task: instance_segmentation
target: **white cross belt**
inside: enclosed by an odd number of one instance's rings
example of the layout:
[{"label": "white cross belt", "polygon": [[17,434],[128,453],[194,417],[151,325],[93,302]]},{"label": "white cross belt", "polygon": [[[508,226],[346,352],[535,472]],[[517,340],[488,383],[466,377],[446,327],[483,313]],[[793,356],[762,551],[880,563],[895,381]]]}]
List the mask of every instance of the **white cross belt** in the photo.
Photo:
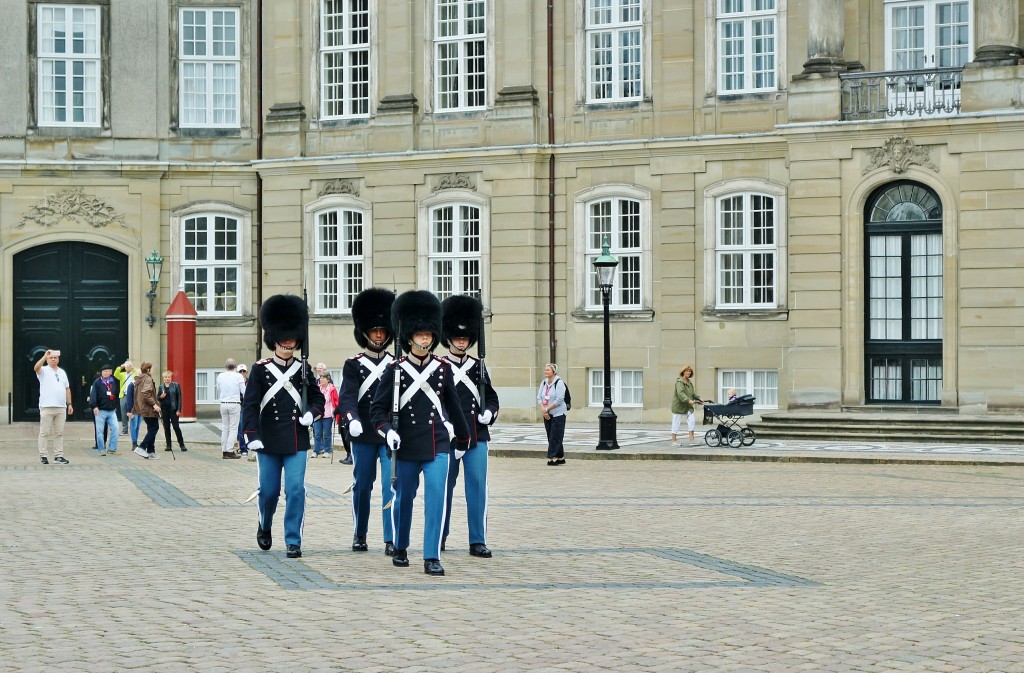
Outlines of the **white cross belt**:
[{"label": "white cross belt", "polygon": [[267,366],[266,369],[274,375],[277,379],[273,385],[268,389],[261,400],[260,407],[261,413],[264,408],[274,397],[280,389],[286,389],[301,411],[301,403],[299,395],[294,386],[286,385],[290,380],[291,376],[301,367],[301,361],[295,360],[289,368],[285,371],[281,372],[275,367]]}]

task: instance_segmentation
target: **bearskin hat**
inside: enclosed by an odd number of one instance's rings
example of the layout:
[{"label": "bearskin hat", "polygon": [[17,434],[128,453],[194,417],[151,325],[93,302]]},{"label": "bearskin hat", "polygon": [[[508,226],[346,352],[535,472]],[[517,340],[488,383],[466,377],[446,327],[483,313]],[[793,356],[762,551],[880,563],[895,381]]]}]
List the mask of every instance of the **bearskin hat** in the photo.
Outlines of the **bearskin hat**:
[{"label": "bearskin hat", "polygon": [[302,348],[307,335],[309,317],[307,304],[300,296],[286,295],[272,295],[264,301],[259,312],[259,317],[264,333],[264,342],[271,351],[275,351],[275,344],[290,339],[296,339],[296,349]]},{"label": "bearskin hat", "polygon": [[406,353],[410,352],[410,344],[412,337],[416,332],[425,331],[430,331],[434,337],[430,350],[432,351],[440,341],[441,333],[441,303],[433,293],[422,290],[410,290],[403,293],[396,298],[392,307],[391,321],[396,328],[401,346]]},{"label": "bearskin hat", "polygon": [[359,293],[353,301],[351,309],[354,323],[354,337],[359,346],[365,349],[369,347],[369,341],[366,335],[371,329],[378,327],[384,328],[388,336],[381,349],[386,348],[394,338],[391,319],[392,306],[395,300],[395,292],[382,288],[373,287],[365,289]]},{"label": "bearskin hat", "polygon": [[474,346],[478,340],[483,316],[483,307],[481,301],[470,295],[451,295],[442,302],[442,341],[446,347],[450,347],[451,338],[460,337],[465,337],[469,339],[468,347]]}]

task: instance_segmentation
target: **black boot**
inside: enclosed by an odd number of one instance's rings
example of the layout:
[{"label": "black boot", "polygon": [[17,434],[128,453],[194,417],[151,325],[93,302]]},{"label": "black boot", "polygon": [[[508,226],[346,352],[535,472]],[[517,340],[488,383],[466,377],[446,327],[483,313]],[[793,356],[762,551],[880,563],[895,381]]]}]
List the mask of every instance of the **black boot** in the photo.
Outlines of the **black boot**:
[{"label": "black boot", "polygon": [[424,562],[424,573],[433,576],[444,576],[445,572],[438,559],[426,559]]},{"label": "black boot", "polygon": [[365,536],[355,536],[351,545],[352,551],[363,552],[368,551],[368,547]]},{"label": "black boot", "polygon": [[393,565],[399,567],[409,567],[409,561],[407,555],[407,550],[398,550],[396,549],[392,558]]}]

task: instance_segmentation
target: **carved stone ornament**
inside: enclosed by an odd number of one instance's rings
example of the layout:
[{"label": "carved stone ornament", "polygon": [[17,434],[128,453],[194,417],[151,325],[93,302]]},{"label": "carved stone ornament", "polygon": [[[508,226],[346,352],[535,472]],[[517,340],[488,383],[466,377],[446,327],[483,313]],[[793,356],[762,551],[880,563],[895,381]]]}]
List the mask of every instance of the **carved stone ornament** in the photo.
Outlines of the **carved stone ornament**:
[{"label": "carved stone ornament", "polygon": [[347,195],[358,196],[359,192],[353,181],[342,179],[330,180],[325,184],[319,193],[320,198],[326,195]]},{"label": "carved stone ornament", "polygon": [[433,190],[435,192],[445,189],[464,189],[475,190],[475,186],[468,175],[459,173],[451,173],[440,177]]},{"label": "carved stone ornament", "polygon": [[869,150],[868,155],[869,162],[862,172],[864,174],[884,166],[888,166],[897,174],[902,174],[912,165],[920,165],[937,173],[938,168],[932,161],[930,155],[930,148],[916,146],[910,138],[896,136],[887,139],[882,147]]},{"label": "carved stone ornament", "polygon": [[115,223],[126,228],[123,214],[116,211],[113,207],[96,197],[84,195],[82,188],[69,188],[55,194],[49,194],[26,214],[22,218],[16,228],[20,228],[33,221],[41,227],[51,227],[59,224],[65,220],[70,220],[77,224],[87,224],[95,228],[101,228]]}]

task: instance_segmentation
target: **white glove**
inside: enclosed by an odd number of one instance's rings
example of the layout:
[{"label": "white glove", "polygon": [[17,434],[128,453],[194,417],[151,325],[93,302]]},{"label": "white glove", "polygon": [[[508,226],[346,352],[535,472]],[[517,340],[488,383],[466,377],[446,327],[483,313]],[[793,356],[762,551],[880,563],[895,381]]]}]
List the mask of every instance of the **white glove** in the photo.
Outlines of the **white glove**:
[{"label": "white glove", "polygon": [[399,434],[393,430],[389,430],[385,437],[387,446],[392,450],[390,451],[397,452],[400,448],[401,440]]},{"label": "white glove", "polygon": [[454,450],[454,455],[456,461],[460,460],[465,455],[466,451],[462,451],[458,449]]},{"label": "white glove", "polygon": [[247,449],[254,451],[258,451],[264,448],[264,444],[259,440],[254,440],[247,443]]},{"label": "white glove", "polygon": [[348,428],[350,436],[359,436],[363,434],[363,429],[361,423],[357,418],[349,423]]},{"label": "white glove", "polygon": [[477,420],[484,425],[488,425],[492,421],[493,417],[491,410],[485,410],[477,416]]},{"label": "white glove", "polygon": [[308,427],[312,425],[313,421],[313,416],[311,412],[307,411],[306,413],[302,415],[299,419],[299,423],[303,426]]},{"label": "white glove", "polygon": [[454,427],[452,423],[445,421],[444,425],[449,435],[449,440],[455,439],[455,432]]}]

